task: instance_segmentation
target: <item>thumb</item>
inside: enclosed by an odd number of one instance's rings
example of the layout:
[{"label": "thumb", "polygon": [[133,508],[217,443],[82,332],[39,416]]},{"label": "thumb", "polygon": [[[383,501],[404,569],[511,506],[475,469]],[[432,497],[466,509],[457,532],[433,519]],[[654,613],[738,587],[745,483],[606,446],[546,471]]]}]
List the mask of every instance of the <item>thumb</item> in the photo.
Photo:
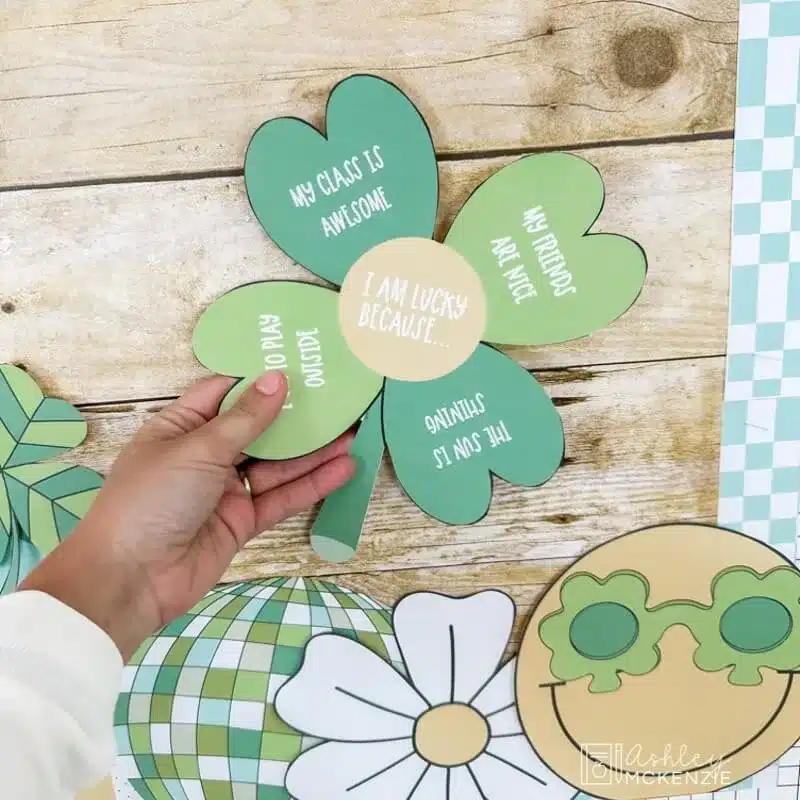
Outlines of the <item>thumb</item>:
[{"label": "thumb", "polygon": [[261,376],[245,390],[233,406],[198,429],[191,435],[201,442],[209,459],[223,466],[232,465],[239,454],[262,434],[274,421],[280,412],[285,400],[288,388],[286,378],[282,372],[270,371]]}]

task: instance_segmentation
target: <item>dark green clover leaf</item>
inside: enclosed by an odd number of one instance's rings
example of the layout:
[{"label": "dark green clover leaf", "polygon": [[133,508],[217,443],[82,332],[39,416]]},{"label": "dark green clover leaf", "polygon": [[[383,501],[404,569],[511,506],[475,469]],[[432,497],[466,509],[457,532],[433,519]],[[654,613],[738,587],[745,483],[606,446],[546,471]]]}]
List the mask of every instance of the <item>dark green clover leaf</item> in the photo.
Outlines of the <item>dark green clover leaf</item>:
[{"label": "dark green clover leaf", "polygon": [[293,259],[321,277],[339,285],[354,262],[371,247],[397,237],[432,237],[438,204],[438,175],[433,145],[426,123],[411,101],[395,85],[374,76],[356,74],[339,83],[331,93],[327,107],[325,136],[298,118],[276,118],[265,123],[255,132],[247,151],[244,170],[246,188],[253,211],[272,240]]},{"label": "dark green clover leaf", "polygon": [[11,591],[38,559],[49,552],[71,532],[77,522],[87,511],[102,482],[101,476],[88,468],[60,463],[37,463],[41,460],[75,448],[86,436],[87,426],[79,411],[66,401],[44,397],[38,386],[22,369],[4,364],[0,368],[0,540],[0,591]]},{"label": "dark green clover leaf", "polygon": [[384,394],[383,421],[385,439],[397,476],[409,496],[429,515],[452,524],[468,524],[476,521],[487,512],[491,499],[493,474],[511,483],[524,486],[537,486],[548,480],[560,465],[564,450],[564,436],[561,420],[552,402],[535,378],[508,357],[488,346],[482,344],[463,365],[442,378],[421,383],[387,380]]}]

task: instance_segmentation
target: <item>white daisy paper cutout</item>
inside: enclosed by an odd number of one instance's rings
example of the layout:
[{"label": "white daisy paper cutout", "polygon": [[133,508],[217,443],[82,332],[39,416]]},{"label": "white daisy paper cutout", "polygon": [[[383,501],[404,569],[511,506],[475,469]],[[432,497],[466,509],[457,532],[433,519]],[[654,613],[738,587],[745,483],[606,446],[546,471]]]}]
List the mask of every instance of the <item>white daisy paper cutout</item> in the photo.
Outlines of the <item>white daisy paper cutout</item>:
[{"label": "white daisy paper cutout", "polygon": [[500,591],[485,591],[466,598],[452,598],[433,593],[413,593],[399,602],[394,611],[393,627],[406,669],[407,678],[359,642],[337,635],[318,635],[308,643],[302,668],[277,694],[276,711],[287,724],[304,734],[326,740],[297,757],[286,775],[286,789],[295,800],[503,800],[531,798],[538,800],[569,800],[577,791],[552,773],[536,755],[523,732],[516,710],[514,684],[515,658],[499,668],[510,637],[515,614],[513,601]]}]

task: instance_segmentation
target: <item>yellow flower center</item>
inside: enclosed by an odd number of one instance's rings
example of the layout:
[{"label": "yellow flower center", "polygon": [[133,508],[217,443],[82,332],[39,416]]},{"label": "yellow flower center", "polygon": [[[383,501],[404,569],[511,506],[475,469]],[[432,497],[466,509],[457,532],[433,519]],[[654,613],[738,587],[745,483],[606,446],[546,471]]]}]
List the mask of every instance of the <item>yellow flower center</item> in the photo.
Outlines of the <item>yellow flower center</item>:
[{"label": "yellow flower center", "polygon": [[465,704],[453,703],[431,708],[417,720],[414,735],[415,748],[422,758],[433,764],[444,767],[453,767],[465,764],[473,760],[482,753],[489,741],[489,727],[485,718],[473,708]]},{"label": "yellow flower center", "polygon": [[381,243],[362,255],[349,270],[341,288],[339,307],[340,329],[351,350],[367,367],[389,378],[408,381],[424,381],[438,378],[450,373],[471,356],[483,335],[486,319],[486,300],[482,284],[476,272],[460,254],[443,244],[420,238],[398,238]]}]

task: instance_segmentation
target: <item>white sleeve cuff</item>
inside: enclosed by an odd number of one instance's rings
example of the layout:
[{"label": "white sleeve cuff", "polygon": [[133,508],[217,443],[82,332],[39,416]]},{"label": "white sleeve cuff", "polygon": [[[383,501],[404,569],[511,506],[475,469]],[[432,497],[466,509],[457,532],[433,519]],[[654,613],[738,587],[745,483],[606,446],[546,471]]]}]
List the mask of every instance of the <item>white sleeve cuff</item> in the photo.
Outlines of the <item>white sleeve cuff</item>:
[{"label": "white sleeve cuff", "polygon": [[[47,594],[32,590],[25,590],[0,598],[0,690],[5,690],[9,706],[8,723],[22,738],[17,743],[26,770],[35,762],[36,777],[29,774],[22,787],[31,782],[49,786],[51,782],[61,790],[75,790],[96,782],[111,772],[115,756],[113,717],[120,686],[123,664],[119,651],[107,634],[81,614]],[[53,791],[52,798],[61,796]]]},{"label": "white sleeve cuff", "polygon": [[95,700],[94,705],[113,708],[118,694],[123,666],[121,654],[109,636],[94,623],[73,609],[45,593],[33,590],[25,590],[16,592],[0,599],[0,671],[7,673],[30,669],[32,660],[53,666],[55,671],[74,681],[91,686]]}]

